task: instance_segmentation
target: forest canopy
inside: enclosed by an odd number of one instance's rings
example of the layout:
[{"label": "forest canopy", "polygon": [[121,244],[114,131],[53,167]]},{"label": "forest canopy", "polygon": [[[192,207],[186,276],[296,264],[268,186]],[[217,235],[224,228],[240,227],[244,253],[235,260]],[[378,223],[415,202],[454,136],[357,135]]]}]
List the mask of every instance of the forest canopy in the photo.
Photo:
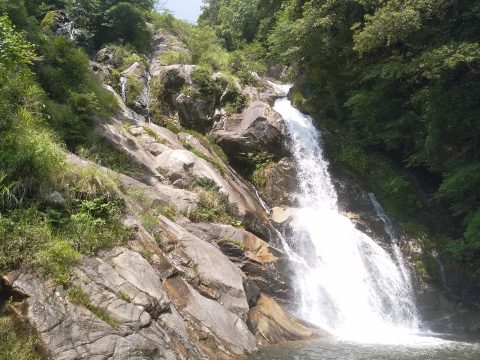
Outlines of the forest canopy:
[{"label": "forest canopy", "polygon": [[207,0],[200,21],[213,27],[228,49],[240,49],[255,43],[261,44],[263,61],[271,64],[280,63],[290,66],[296,74],[296,86],[292,98],[295,104],[314,115],[320,126],[334,133],[336,150],[331,155],[334,165],[363,179],[372,190],[379,192],[391,212],[403,220],[429,225],[439,237],[433,240],[433,246],[455,261],[468,264],[476,273],[479,269],[480,247],[480,3],[474,0],[452,1],[424,0],[288,0],[278,1],[254,0]]}]

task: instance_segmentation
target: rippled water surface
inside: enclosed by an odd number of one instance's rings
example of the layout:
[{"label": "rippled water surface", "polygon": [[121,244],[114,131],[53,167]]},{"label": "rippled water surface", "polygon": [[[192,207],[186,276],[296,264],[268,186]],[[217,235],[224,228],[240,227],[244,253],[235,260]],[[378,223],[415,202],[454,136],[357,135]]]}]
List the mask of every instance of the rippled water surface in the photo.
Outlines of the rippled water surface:
[{"label": "rippled water surface", "polygon": [[321,360],[325,359],[346,360],[382,360],[386,359],[405,360],[415,360],[419,359],[432,360],[460,360],[464,359],[473,360],[480,360],[480,342],[471,340],[463,341],[444,340],[436,338],[419,338],[409,344],[364,344],[345,341],[334,339],[324,339],[319,341],[292,343],[263,349],[257,354],[249,359],[252,360]]}]

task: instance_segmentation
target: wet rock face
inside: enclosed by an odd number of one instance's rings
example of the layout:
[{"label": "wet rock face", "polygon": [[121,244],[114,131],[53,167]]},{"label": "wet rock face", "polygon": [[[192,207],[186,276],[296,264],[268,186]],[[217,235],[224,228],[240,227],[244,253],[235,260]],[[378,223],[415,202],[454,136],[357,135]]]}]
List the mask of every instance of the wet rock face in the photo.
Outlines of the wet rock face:
[{"label": "wet rock face", "polygon": [[276,344],[287,341],[292,341],[313,338],[329,336],[327,332],[321,329],[313,327],[285,312],[275,301],[264,294],[262,294],[258,300],[256,306],[250,310],[249,317],[249,323],[260,345]]}]

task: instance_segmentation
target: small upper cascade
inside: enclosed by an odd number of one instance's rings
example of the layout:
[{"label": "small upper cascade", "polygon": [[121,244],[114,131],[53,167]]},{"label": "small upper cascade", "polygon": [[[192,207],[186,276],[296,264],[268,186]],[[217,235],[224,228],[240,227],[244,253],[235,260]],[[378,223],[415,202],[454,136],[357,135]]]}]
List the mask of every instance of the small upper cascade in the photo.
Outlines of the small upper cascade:
[{"label": "small upper cascade", "polygon": [[438,253],[434,252],[432,255],[433,258],[437,265],[438,271],[439,276],[442,283],[442,288],[445,290],[449,290],[446,279],[445,267],[441,260],[440,259]]},{"label": "small upper cascade", "polygon": [[146,110],[146,119],[148,123],[151,123],[150,110],[150,103],[151,89],[151,85],[152,77],[150,73],[151,72],[147,72],[146,78],[147,76],[146,87],[146,107],[145,112]]},{"label": "small upper cascade", "polygon": [[120,76],[120,81],[121,95],[123,102],[126,103],[126,89],[128,84],[128,80],[126,77],[122,76],[121,78]]},{"label": "small upper cascade", "polygon": [[301,305],[299,311],[300,315],[336,335],[348,338],[378,341],[397,339],[399,335],[407,335],[417,331],[420,323],[413,298],[409,276],[401,257],[395,237],[392,232],[392,246],[394,258],[371,238],[357,229],[351,220],[339,211],[336,193],[323,152],[321,138],[311,119],[293,107],[287,98],[277,99],[274,108],[284,119],[288,136],[287,144],[295,161],[300,192],[299,202],[300,208],[298,228],[285,246],[295,268]]}]

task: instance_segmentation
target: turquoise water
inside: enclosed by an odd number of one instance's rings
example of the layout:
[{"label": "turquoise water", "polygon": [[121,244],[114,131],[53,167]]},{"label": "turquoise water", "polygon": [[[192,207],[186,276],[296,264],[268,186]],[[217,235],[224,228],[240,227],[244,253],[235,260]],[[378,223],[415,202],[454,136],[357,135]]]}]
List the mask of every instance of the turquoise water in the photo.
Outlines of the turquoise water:
[{"label": "turquoise water", "polygon": [[399,360],[460,360],[464,359],[473,360],[480,360],[480,343],[476,340],[445,339],[426,337],[419,337],[410,343],[406,344],[365,344],[346,341],[331,338],[314,341],[290,343],[262,349],[259,353],[251,357],[249,360],[359,360],[388,360],[392,359]]}]

